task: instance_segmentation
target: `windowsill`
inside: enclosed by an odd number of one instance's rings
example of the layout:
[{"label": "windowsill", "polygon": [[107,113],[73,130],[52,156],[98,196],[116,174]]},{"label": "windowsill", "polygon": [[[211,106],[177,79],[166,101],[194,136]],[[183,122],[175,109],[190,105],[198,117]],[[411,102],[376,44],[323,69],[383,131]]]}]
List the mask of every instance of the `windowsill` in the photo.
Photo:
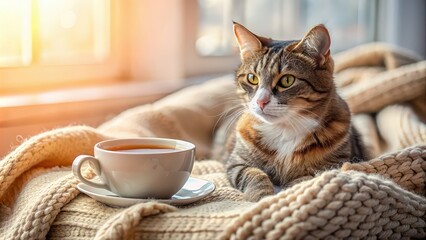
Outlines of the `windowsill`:
[{"label": "windowsill", "polygon": [[214,74],[187,79],[180,81],[163,81],[125,82],[117,84],[109,84],[105,86],[92,86],[46,91],[42,92],[4,95],[0,95],[0,111],[5,108],[25,107],[67,103],[73,103],[119,99],[142,98],[147,98],[159,96],[164,96],[184,87],[197,84],[212,79],[226,75],[227,74]]},{"label": "windowsill", "polygon": [[34,93],[0,96],[0,131],[6,129],[15,128],[17,129],[36,125],[44,129],[65,126],[71,124],[83,124],[95,127],[113,117],[126,109],[140,105],[153,102],[183,87],[184,83],[179,81],[163,83],[153,82],[136,82],[102,86],[83,87]]},{"label": "windowsill", "polygon": [[171,82],[166,84],[160,84],[157,82],[134,82],[130,83],[126,83],[106,86],[84,87],[78,88],[49,91],[38,93],[34,93],[10,95],[0,96],[0,109],[3,108],[24,107],[57,104],[107,100],[129,98],[156,96],[168,94],[182,87],[182,83]]}]

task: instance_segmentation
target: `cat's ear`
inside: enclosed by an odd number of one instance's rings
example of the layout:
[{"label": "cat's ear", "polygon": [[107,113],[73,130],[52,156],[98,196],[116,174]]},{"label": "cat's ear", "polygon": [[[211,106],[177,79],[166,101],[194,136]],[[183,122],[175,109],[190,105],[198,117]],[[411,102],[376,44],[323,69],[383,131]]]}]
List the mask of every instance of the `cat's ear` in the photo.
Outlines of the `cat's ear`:
[{"label": "cat's ear", "polygon": [[330,54],[330,46],[331,42],[329,33],[327,29],[324,25],[320,24],[312,28],[305,36],[293,49],[293,51],[306,53],[309,56],[316,59],[317,63],[321,66],[326,63]]},{"label": "cat's ear", "polygon": [[246,62],[246,61],[254,56],[256,52],[262,49],[262,43],[260,39],[254,34],[247,29],[239,23],[233,22],[233,28],[234,34],[238,44],[240,51],[240,57],[242,62]]}]

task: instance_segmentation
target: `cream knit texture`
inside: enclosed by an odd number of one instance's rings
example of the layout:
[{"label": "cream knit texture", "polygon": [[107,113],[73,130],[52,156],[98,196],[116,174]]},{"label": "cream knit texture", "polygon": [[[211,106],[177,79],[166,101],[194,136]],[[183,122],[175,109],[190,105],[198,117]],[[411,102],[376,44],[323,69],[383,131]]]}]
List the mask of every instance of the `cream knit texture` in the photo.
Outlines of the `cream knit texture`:
[{"label": "cream knit texture", "polygon": [[[0,160],[0,239],[278,239],[397,239],[426,238],[426,126],[425,122],[426,62],[415,55],[404,50],[381,44],[368,44],[341,53],[335,57],[336,71],[336,83],[340,92],[348,102],[354,115],[354,123],[360,130],[368,148],[374,157],[362,163],[346,163],[339,169],[332,169],[319,173],[312,179],[301,182],[272,196],[267,197],[256,203],[244,201],[241,192],[231,186],[227,179],[223,163],[212,158],[214,145],[221,142],[215,131],[221,127],[221,115],[232,107],[229,97],[235,97],[232,75],[214,79],[203,84],[186,88],[154,103],[127,110],[96,129],[85,126],[72,126],[44,132],[27,140]],[[127,208],[113,208],[96,201],[77,190],[78,181],[71,173],[70,166],[75,157],[81,154],[93,154],[93,145],[99,141],[113,138],[151,136],[185,139],[196,144],[197,152],[192,176],[215,182],[216,189],[212,194],[202,200],[186,206],[177,207],[153,201],[134,205]],[[88,178],[95,176],[89,169],[86,173]]]}]

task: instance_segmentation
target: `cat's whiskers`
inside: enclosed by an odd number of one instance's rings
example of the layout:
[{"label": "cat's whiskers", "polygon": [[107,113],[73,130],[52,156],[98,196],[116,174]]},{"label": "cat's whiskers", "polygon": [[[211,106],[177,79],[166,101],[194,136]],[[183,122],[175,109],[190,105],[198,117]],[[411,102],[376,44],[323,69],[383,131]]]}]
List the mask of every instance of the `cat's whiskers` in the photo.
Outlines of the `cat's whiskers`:
[{"label": "cat's whiskers", "polygon": [[217,98],[222,100],[216,103],[211,106],[212,108],[223,105],[229,105],[230,102],[242,102],[240,98],[235,95],[235,93],[222,93],[222,94],[217,97]]},{"label": "cat's whiskers", "polygon": [[[218,117],[218,118],[215,123],[215,124],[212,129],[212,133],[213,132],[215,131],[218,124],[222,120],[231,112],[232,112],[242,107],[243,103],[234,99],[230,100],[227,100],[221,103],[216,104],[212,107],[218,107],[218,106],[227,104],[228,105],[234,105],[230,107],[229,107],[225,110],[224,111],[214,115],[209,115],[210,117],[214,117],[214,118]],[[232,103],[230,104],[228,103]]]},{"label": "cat's whiskers", "polygon": [[[226,122],[227,120],[226,118],[229,116],[231,116],[240,109],[240,112],[243,107],[244,109],[243,103],[239,102],[239,104],[232,107],[231,107],[225,111],[218,115],[220,115],[220,116],[216,122],[212,130],[213,132],[213,134],[216,130],[216,128],[221,121]],[[217,114],[215,117],[218,116]]]},{"label": "cat's whiskers", "polygon": [[230,127],[239,119],[241,115],[245,113],[247,111],[246,108],[243,108],[239,110],[235,112],[234,112],[229,116],[227,120],[225,120],[225,124],[227,124],[226,128],[225,129],[225,136],[228,136],[229,134]]},{"label": "cat's whiskers", "polygon": [[294,110],[300,110],[308,113],[313,115],[319,119],[316,120],[320,121],[321,120],[321,116],[320,116],[316,113],[309,110],[304,107],[296,106],[291,106],[291,108],[289,109]]},{"label": "cat's whiskers", "polygon": [[[219,118],[224,115],[227,115],[228,112],[231,112],[235,110],[236,109],[241,108],[242,103],[240,102],[238,103],[233,104],[233,106],[225,107],[226,109],[221,112],[217,114],[207,115],[210,117],[219,117]],[[219,105],[216,105],[216,107],[221,105],[217,104]]]},{"label": "cat's whiskers", "polygon": [[[268,107],[268,113],[270,113],[279,118],[280,118],[280,121],[271,124],[275,124],[279,126],[285,127],[289,124],[293,131],[296,132],[300,132],[298,131],[299,129],[290,121],[288,114],[288,107],[286,106],[272,106]],[[283,114],[286,113],[285,115]]]},{"label": "cat's whiskers", "polygon": [[[214,108],[224,105],[229,105],[236,104],[234,105],[242,104],[242,103],[241,99],[237,98],[234,96],[230,96],[226,98],[221,99],[223,100],[222,101],[211,106],[209,107]],[[216,116],[218,115],[213,115]]]},{"label": "cat's whiskers", "polygon": [[[234,110],[234,108],[239,107],[243,104],[243,103],[240,98],[238,98],[234,95],[228,94],[228,97],[224,97],[221,102],[215,104],[211,106],[209,106],[213,109],[220,106],[227,105],[230,107],[225,106],[225,110],[222,112],[218,114],[213,115],[209,115],[212,117],[216,117],[224,114],[230,111]],[[224,96],[226,96],[225,94]]]},{"label": "cat's whiskers", "polygon": [[[276,121],[271,124],[285,125],[289,123],[291,123],[291,119],[292,115],[289,115],[294,113],[288,106],[284,105],[280,105],[276,106],[269,106],[267,110],[267,114],[270,114],[278,118],[279,120]],[[299,129],[298,127],[297,130]]]}]

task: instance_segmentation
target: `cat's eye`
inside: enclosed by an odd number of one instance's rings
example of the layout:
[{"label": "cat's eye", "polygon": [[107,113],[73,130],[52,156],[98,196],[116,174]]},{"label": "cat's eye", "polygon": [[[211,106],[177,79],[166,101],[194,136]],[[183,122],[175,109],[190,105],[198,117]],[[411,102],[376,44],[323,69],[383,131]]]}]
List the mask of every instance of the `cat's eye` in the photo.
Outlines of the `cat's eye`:
[{"label": "cat's eye", "polygon": [[250,84],[255,85],[257,85],[259,82],[258,78],[253,73],[252,75],[251,73],[247,75],[247,80]]},{"label": "cat's eye", "polygon": [[287,75],[282,76],[279,81],[278,84],[280,87],[284,88],[288,88],[293,85],[296,79],[293,75],[291,75],[287,74]]}]

